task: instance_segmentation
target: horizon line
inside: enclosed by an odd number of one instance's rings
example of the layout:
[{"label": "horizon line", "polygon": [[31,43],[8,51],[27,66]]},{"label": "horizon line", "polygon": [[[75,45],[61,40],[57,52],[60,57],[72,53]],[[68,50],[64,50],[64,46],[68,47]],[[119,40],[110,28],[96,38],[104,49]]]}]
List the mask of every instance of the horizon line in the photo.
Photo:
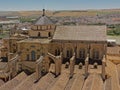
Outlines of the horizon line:
[{"label": "horizon line", "polygon": [[[55,9],[53,10],[53,9],[45,9],[46,11],[87,11],[87,10],[93,10],[94,11],[94,10],[117,10],[120,9],[120,8],[97,8],[97,9],[56,9],[56,10]],[[26,9],[26,10],[0,10],[0,11],[42,11],[42,9]],[[44,9],[44,8],[43,8]]]}]

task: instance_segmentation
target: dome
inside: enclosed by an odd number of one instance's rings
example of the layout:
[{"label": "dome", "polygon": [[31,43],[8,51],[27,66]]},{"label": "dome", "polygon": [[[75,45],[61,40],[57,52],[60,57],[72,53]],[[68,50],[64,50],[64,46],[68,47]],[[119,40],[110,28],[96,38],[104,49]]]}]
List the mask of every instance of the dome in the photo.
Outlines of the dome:
[{"label": "dome", "polygon": [[53,23],[50,18],[45,15],[45,9],[43,9],[43,15],[39,18],[36,20],[35,25],[52,25]]}]

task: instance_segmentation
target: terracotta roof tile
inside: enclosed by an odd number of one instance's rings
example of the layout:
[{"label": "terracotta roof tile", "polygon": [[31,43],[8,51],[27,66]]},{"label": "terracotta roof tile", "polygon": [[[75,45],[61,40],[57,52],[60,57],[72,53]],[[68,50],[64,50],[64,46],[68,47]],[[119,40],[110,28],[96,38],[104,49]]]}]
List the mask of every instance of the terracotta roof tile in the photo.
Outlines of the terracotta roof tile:
[{"label": "terracotta roof tile", "polygon": [[27,76],[24,72],[21,72],[20,74],[11,80],[4,84],[0,87],[0,90],[13,90],[13,88],[14,88],[22,82]]}]

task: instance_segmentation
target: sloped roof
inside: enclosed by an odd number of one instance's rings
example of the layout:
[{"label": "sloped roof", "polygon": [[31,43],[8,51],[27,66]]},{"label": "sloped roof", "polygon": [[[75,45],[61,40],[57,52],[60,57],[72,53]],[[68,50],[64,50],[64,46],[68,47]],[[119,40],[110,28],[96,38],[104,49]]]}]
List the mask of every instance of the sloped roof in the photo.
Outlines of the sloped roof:
[{"label": "sloped roof", "polygon": [[46,16],[42,16],[39,18],[38,19],[35,23],[35,25],[50,25],[54,23],[50,20],[50,18]]},{"label": "sloped roof", "polygon": [[61,40],[65,40],[72,41],[72,40],[77,41],[106,41],[107,40],[106,37],[106,26],[105,25],[101,26],[91,25],[82,25],[80,26],[57,26],[55,33],[53,37],[53,41]]}]

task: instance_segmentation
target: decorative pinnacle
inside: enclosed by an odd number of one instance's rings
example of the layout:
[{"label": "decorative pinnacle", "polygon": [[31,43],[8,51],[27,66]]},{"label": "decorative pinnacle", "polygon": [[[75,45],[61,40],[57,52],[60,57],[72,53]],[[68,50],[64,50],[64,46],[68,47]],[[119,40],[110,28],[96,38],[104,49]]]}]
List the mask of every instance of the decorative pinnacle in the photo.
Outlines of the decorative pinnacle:
[{"label": "decorative pinnacle", "polygon": [[43,15],[41,16],[45,16],[45,9],[43,9]]}]

